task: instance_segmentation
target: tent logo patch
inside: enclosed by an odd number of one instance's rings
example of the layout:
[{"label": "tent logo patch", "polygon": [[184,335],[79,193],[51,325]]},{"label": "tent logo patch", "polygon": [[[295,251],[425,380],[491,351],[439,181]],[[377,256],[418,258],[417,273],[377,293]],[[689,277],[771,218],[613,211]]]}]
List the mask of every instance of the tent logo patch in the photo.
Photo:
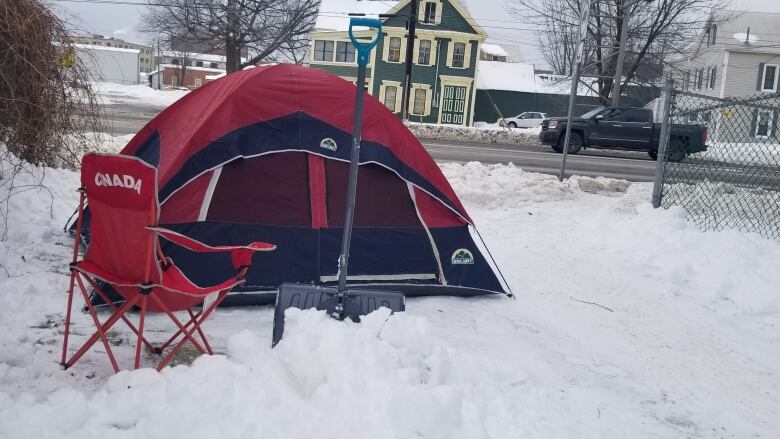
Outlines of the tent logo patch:
[{"label": "tent logo patch", "polygon": [[320,147],[331,151],[336,151],[337,149],[337,145],[335,141],[333,139],[329,138],[324,138],[320,143]]},{"label": "tent logo patch", "polygon": [[464,248],[460,248],[453,253],[451,258],[451,262],[453,265],[457,265],[474,264],[474,259],[473,255],[469,250]]},{"label": "tent logo patch", "polygon": [[142,179],[135,180],[135,177],[129,175],[105,174],[99,172],[95,174],[95,183],[97,186],[116,187],[121,187],[133,190],[140,194]]}]

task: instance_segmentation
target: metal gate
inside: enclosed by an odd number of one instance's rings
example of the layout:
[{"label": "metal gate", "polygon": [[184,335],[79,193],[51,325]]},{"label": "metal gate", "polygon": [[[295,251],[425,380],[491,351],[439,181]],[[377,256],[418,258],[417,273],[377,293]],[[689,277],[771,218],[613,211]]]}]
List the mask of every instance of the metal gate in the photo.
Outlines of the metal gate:
[{"label": "metal gate", "polygon": [[[719,98],[672,90],[668,83],[664,95],[663,125],[657,173],[652,202],[657,207],[683,206],[689,218],[705,230],[733,229],[757,233],[767,238],[780,239],[780,93],[764,93],[743,97]],[[702,125],[708,128],[707,151],[689,155],[679,161],[670,161],[669,134],[680,124]]]},{"label": "metal gate", "polygon": [[464,118],[464,113],[466,102],[466,87],[458,86],[444,86],[443,92],[442,113],[441,122],[449,124],[463,124]]}]

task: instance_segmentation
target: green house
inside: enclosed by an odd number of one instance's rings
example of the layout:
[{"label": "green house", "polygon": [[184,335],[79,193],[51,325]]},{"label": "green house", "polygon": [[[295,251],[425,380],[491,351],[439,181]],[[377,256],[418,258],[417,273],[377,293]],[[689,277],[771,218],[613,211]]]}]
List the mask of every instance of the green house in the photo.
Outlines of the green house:
[{"label": "green house", "polygon": [[[469,126],[473,124],[477,67],[481,45],[486,38],[486,34],[460,3],[454,0],[420,0],[417,29],[413,53],[412,88],[409,99],[409,119],[416,122],[452,124]],[[358,73],[355,52],[347,33],[349,20],[348,13],[363,13],[367,15],[390,14],[394,16],[383,19],[383,26],[377,47],[373,52],[367,71],[367,89],[393,112],[401,114],[402,86],[405,68],[408,34],[405,23],[411,8],[409,0],[394,2],[371,0],[345,2],[341,0],[323,0],[315,29],[310,35],[311,44],[307,61],[310,66],[320,68],[354,82]],[[371,38],[374,31],[365,30],[355,34],[359,38]]]}]

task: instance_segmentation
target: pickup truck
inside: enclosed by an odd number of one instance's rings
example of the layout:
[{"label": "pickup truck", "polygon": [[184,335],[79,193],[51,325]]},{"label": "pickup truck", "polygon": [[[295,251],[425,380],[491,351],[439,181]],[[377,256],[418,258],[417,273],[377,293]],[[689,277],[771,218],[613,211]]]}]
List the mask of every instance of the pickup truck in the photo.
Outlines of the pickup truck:
[{"label": "pickup truck", "polygon": [[[625,107],[600,107],[573,119],[568,154],[576,154],[583,148],[615,149],[639,151],[646,151],[653,160],[657,159],[658,148],[661,128],[661,123],[654,123],[653,113],[649,109]],[[707,128],[699,125],[684,125],[672,124],[670,137],[668,157],[670,161],[680,162],[688,155],[707,150]],[[567,122],[567,118],[551,118],[542,121],[542,130],[539,136],[540,142],[551,146],[557,152],[562,152]]]}]

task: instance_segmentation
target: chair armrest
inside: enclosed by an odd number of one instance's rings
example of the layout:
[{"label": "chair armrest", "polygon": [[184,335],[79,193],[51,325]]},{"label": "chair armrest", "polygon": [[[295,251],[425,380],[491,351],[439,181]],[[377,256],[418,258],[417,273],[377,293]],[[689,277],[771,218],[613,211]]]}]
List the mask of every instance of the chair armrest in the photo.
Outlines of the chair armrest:
[{"label": "chair armrest", "polygon": [[251,265],[253,253],[259,251],[271,251],[276,249],[276,245],[263,242],[253,242],[247,245],[239,246],[225,245],[217,246],[213,246],[206,244],[182,234],[165,228],[149,226],[148,229],[157,233],[166,239],[178,245],[194,252],[205,253],[230,252],[233,263],[235,268],[240,270]]}]

